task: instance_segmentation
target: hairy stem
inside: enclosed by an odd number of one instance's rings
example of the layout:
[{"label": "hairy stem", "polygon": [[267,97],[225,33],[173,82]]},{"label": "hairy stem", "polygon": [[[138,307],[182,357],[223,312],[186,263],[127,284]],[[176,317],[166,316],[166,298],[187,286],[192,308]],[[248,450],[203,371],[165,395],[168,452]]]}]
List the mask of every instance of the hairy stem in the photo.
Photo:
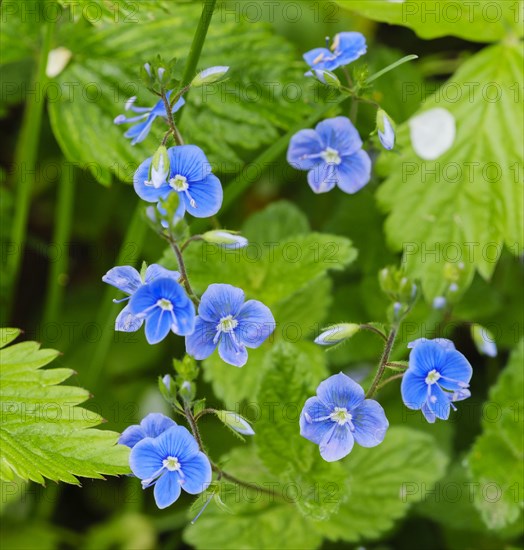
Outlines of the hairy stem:
[{"label": "hairy stem", "polygon": [[387,340],[385,346],[382,356],[380,360],[378,370],[368,391],[366,394],[366,398],[372,397],[377,390],[381,379],[384,373],[387,364],[397,335],[398,329],[398,322],[392,328]]},{"label": "hairy stem", "polygon": [[384,341],[387,341],[387,336],[382,332],[376,328],[371,325],[367,324],[361,324],[360,327],[362,330],[366,330],[374,333],[381,337]]},{"label": "hairy stem", "polygon": [[177,259],[177,261],[180,272],[182,278],[182,282],[188,294],[193,302],[197,307],[200,301],[197,295],[194,291],[191,285],[188,277],[186,268],[182,252],[176,241],[170,236],[166,237]]},{"label": "hairy stem", "polygon": [[403,372],[392,376],[388,378],[377,386],[377,391],[381,389],[385,386],[392,381],[399,379],[401,379],[404,375],[405,373]]},{"label": "hairy stem", "polygon": [[[184,141],[175,123],[172,111],[172,107],[167,97],[165,90],[162,90],[161,95],[162,100],[166,111],[168,123],[170,128],[170,132],[177,145],[183,145]],[[164,137],[162,144],[163,146],[167,142],[166,137]]]}]

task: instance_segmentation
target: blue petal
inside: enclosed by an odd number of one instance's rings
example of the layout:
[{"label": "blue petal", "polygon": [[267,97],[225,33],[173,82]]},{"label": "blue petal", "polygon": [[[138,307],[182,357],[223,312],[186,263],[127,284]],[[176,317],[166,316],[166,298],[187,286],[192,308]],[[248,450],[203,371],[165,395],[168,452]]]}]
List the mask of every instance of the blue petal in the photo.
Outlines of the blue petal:
[{"label": "blue petal", "polygon": [[212,471],[209,459],[204,453],[200,452],[190,459],[181,463],[181,470],[183,477],[181,482],[182,488],[185,491],[190,494],[198,494],[204,491],[210,484],[212,480]]},{"label": "blue petal", "polygon": [[[298,170],[309,170],[322,161],[320,154],[324,148],[319,135],[315,130],[309,129],[298,131],[291,139],[287,154],[287,162],[293,167]],[[313,154],[315,158],[306,158]]]},{"label": "blue petal", "polygon": [[338,180],[337,175],[337,166],[321,161],[313,169],[308,172],[308,183],[313,191],[318,194],[328,192],[334,188]]},{"label": "blue petal", "polygon": [[158,508],[163,509],[174,503],[179,497],[181,493],[180,478],[176,472],[165,471],[160,477],[155,484],[154,491],[154,497]]},{"label": "blue petal", "polygon": [[409,368],[415,373],[425,378],[430,371],[435,369],[439,372],[445,362],[446,350],[442,345],[433,341],[428,341],[420,343],[413,348],[410,354],[409,361]]},{"label": "blue petal", "polygon": [[302,410],[300,417],[300,435],[316,444],[320,444],[320,442],[324,436],[333,426],[333,421],[328,418],[331,410],[326,407],[318,397],[311,397],[306,402]]},{"label": "blue petal", "polygon": [[331,410],[335,407],[344,407],[350,412],[361,404],[365,397],[364,391],[360,385],[354,381],[348,376],[342,373],[339,373],[328,378],[319,384],[317,390],[317,394],[321,401]]},{"label": "blue petal", "polygon": [[140,425],[132,425],[125,429],[120,436],[118,442],[119,444],[127,446],[130,448],[132,448],[140,441],[146,437],[144,431]]},{"label": "blue petal", "polygon": [[[306,52],[303,56],[303,58],[309,66],[315,69],[325,69],[330,70],[327,65],[331,66],[329,62],[333,60],[335,56],[329,49],[325,48],[316,48]],[[320,55],[324,56],[319,59]]]},{"label": "blue petal", "polygon": [[465,387],[470,381],[473,373],[471,365],[463,354],[456,350],[452,350],[447,352],[444,363],[442,365],[439,372],[442,377],[437,381],[442,387],[452,391],[459,390]]},{"label": "blue petal", "polygon": [[153,440],[159,451],[160,455],[164,458],[171,456],[175,457],[182,463],[189,460],[200,452],[197,441],[185,427],[177,425],[169,429]]},{"label": "blue petal", "polygon": [[130,332],[135,332],[140,329],[143,323],[143,318],[138,317],[132,313],[128,304],[118,315],[115,321],[115,331]]},{"label": "blue petal", "polygon": [[436,419],[436,415],[435,414],[428,406],[426,402],[425,402],[422,407],[421,409],[424,416],[429,423],[434,423]]},{"label": "blue petal", "polygon": [[130,468],[135,476],[143,480],[153,478],[163,466],[163,461],[166,457],[162,455],[161,451],[156,444],[157,439],[145,438],[135,444],[131,451],[129,458]]},{"label": "blue petal", "polygon": [[175,177],[177,175],[181,175],[187,178],[188,183],[191,187],[192,183],[204,180],[211,172],[211,166],[204,152],[198,147],[194,145],[183,145],[168,149],[168,153],[170,161],[170,178]]},{"label": "blue petal", "polygon": [[173,316],[172,312],[166,311],[156,307],[146,319],[145,334],[147,342],[152,345],[159,343],[167,336],[171,329],[173,322]]},{"label": "blue petal", "polygon": [[364,150],[360,150],[348,157],[344,157],[341,164],[338,167],[337,173],[338,179],[337,183],[339,188],[345,192],[351,194],[356,193],[366,185],[371,180],[371,170],[372,164],[369,156]]},{"label": "blue petal", "polygon": [[451,340],[443,338],[428,339],[426,338],[419,338],[415,340],[408,343],[407,348],[412,349],[417,345],[421,343],[430,342],[434,342],[439,344],[443,347],[448,350],[455,350],[455,345]]},{"label": "blue petal", "polygon": [[354,411],[352,421],[355,429],[353,436],[356,442],[363,447],[373,447],[379,444],[384,440],[386,432],[389,426],[384,410],[380,404],[374,400],[367,399]]},{"label": "blue petal", "polygon": [[249,348],[258,348],[271,334],[275,328],[275,320],[269,308],[259,301],[253,300],[248,300],[241,308],[236,318],[239,324],[234,333],[242,344]]},{"label": "blue petal", "polygon": [[203,320],[217,324],[221,318],[231,315],[236,318],[244,302],[245,298],[243,290],[228,284],[211,284],[207,289],[202,296],[198,311],[200,316]]},{"label": "blue petal", "polygon": [[[190,183],[188,191],[190,198],[184,192],[180,194],[185,204],[186,210],[193,216],[199,218],[206,218],[214,215],[221,209],[223,198],[223,190],[219,179],[214,174],[210,174],[200,181],[194,181]],[[190,199],[194,201],[195,206],[192,206]]]},{"label": "blue petal", "polygon": [[448,394],[441,389],[438,384],[432,384],[431,387],[431,393],[426,402],[427,408],[435,414],[438,419],[447,420],[449,417],[451,405],[450,404],[451,401]]},{"label": "blue petal", "polygon": [[411,369],[408,369],[402,378],[401,387],[401,393],[403,401],[406,407],[416,410],[421,408],[427,398],[428,386],[425,381],[425,377],[418,374]]},{"label": "blue petal", "polygon": [[241,367],[245,365],[248,358],[248,354],[246,348],[242,345],[237,345],[233,340],[230,334],[226,333],[222,333],[218,347],[219,355],[225,362],[234,366]]},{"label": "blue petal", "polygon": [[134,175],[134,187],[135,191],[140,198],[148,202],[156,202],[167,197],[172,190],[172,189],[168,184],[164,185],[159,188],[156,188],[151,185],[146,185],[145,182],[149,180],[149,171],[152,160],[152,158],[150,158],[141,163]]},{"label": "blue petal", "polygon": [[149,283],[158,278],[172,278],[177,282],[180,278],[180,273],[177,271],[173,271],[169,270],[162,266],[158,264],[152,264],[147,267],[145,278],[145,283]]},{"label": "blue petal", "polygon": [[210,356],[215,350],[218,345],[212,342],[217,332],[216,328],[216,324],[204,321],[199,316],[195,318],[194,332],[186,337],[186,353],[198,360],[203,360]]},{"label": "blue petal", "polygon": [[183,299],[175,304],[174,313],[174,322],[172,328],[173,332],[181,336],[185,336],[193,333],[195,325],[195,309],[193,303],[185,294]]},{"label": "blue petal", "polygon": [[338,66],[343,66],[348,64],[365,54],[367,50],[366,39],[360,32],[341,32],[334,38],[338,40],[338,46],[335,52],[339,53],[338,60]]},{"label": "blue petal", "polygon": [[150,284],[145,285],[135,292],[131,298],[128,307],[130,311],[133,315],[139,315],[144,316],[148,314],[144,312],[153,306],[155,306],[158,299],[152,288],[153,283]]},{"label": "blue petal", "polygon": [[128,294],[133,294],[143,283],[137,270],[129,266],[118,266],[111,269],[102,277],[102,281],[113,286],[122,291]]},{"label": "blue petal", "polygon": [[316,126],[316,130],[322,141],[323,149],[330,147],[338,151],[340,156],[345,156],[352,155],[362,148],[363,143],[357,130],[347,117],[339,116],[322,121]]},{"label": "blue petal", "polygon": [[131,146],[141,142],[146,138],[150,131],[156,116],[150,115],[146,121],[131,128],[126,132],[125,137],[128,138],[134,138],[131,142]]},{"label": "blue petal", "polygon": [[319,445],[320,453],[323,459],[329,462],[337,461],[346,456],[351,452],[354,444],[354,439],[348,424],[342,425],[335,423],[329,431],[325,433]]},{"label": "blue petal", "polygon": [[150,413],[144,417],[140,423],[140,425],[146,437],[150,437],[155,438],[167,430],[178,424],[172,419],[160,413]]}]

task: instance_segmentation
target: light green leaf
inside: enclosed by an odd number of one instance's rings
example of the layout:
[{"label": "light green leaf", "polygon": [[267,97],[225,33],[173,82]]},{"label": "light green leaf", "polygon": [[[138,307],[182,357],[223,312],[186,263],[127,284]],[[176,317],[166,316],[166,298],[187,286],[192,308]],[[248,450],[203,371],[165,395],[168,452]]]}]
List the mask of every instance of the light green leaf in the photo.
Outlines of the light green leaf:
[{"label": "light green leaf", "polygon": [[483,409],[483,433],[477,439],[466,459],[470,474],[474,481],[480,484],[478,491],[482,495],[475,499],[475,504],[487,526],[493,529],[500,529],[516,522],[521,515],[524,504],[522,481],[524,477],[524,397],[522,391],[524,384],[524,344],[522,340],[512,354],[508,364],[500,376],[495,386],[491,389],[488,400]]},{"label": "light green leaf", "polygon": [[[13,480],[15,475],[23,479],[44,483],[44,478],[78,484],[77,476],[103,479],[103,474],[114,475],[129,473],[128,460],[129,448],[116,444],[118,435],[114,432],[90,429],[104,421],[100,416],[76,405],[89,399],[89,392],[81,388],[57,385],[75,373],[71,370],[63,368],[40,370],[59,355],[58,351],[42,349],[37,342],[23,342],[0,349],[0,389],[1,411],[0,440],[0,477],[4,480]],[[14,335],[13,329],[3,329],[1,338],[4,343],[6,334]]]},{"label": "light green leaf", "polygon": [[347,9],[374,20],[390,24],[406,26],[414,30],[420,37],[428,39],[446,36],[456,36],[476,42],[492,42],[499,41],[511,32],[522,37],[522,15],[523,5],[521,0],[510,1],[506,0],[496,0],[488,2],[458,2],[454,0],[410,0],[406,2],[389,0],[336,0],[341,5]]},{"label": "light green leaf", "polygon": [[439,450],[434,439],[429,435],[411,429],[400,427],[393,427],[388,430],[384,442],[373,448],[365,448],[355,445],[350,455],[342,461],[346,474],[345,489],[348,494],[347,500],[341,504],[339,512],[327,521],[316,523],[317,530],[331,540],[342,540],[354,542],[363,539],[374,539],[392,527],[395,521],[404,516],[412,503],[424,497],[424,491],[430,490],[433,485],[445,472],[447,461],[446,455]]},{"label": "light green leaf", "polygon": [[508,43],[486,48],[465,63],[451,80],[425,102],[421,112],[444,107],[455,119],[457,131],[453,145],[435,161],[425,161],[418,157],[411,144],[408,122],[398,130],[398,144],[403,153],[399,156],[384,156],[380,169],[387,172],[388,177],[378,192],[379,203],[390,213],[385,226],[388,239],[394,250],[404,250],[404,262],[410,275],[421,278],[426,296],[430,299],[443,294],[447,284],[443,276],[444,265],[449,262],[455,265],[464,263],[465,279],[470,281],[476,269],[485,278],[490,278],[504,244],[516,255],[521,251],[524,231],[522,205],[523,199],[522,173],[524,128],[521,116],[523,76],[521,69],[524,59],[520,44]]}]

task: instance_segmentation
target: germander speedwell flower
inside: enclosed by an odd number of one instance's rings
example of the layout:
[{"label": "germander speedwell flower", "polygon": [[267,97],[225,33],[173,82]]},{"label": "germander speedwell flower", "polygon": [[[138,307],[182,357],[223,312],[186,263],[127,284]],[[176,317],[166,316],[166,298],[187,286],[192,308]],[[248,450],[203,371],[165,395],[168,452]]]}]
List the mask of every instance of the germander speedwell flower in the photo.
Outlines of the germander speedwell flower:
[{"label": "germander speedwell flower", "polygon": [[[127,297],[120,300],[113,300],[117,303],[128,301],[133,294],[141,287],[161,277],[166,277],[178,281],[181,275],[176,271],[170,271],[157,264],[153,264],[148,266],[143,280],[138,271],[130,266],[118,266],[111,269],[102,277],[103,282],[111,285],[128,295]],[[144,319],[131,313],[129,306],[128,304],[115,319],[115,331],[132,332],[139,330],[143,323]]]},{"label": "germander speedwell flower", "polygon": [[211,173],[211,167],[203,151],[195,145],[183,145],[168,149],[169,163],[169,174],[164,182],[150,181],[150,169],[152,161],[152,157],[143,162],[139,167],[134,176],[134,188],[139,197],[148,202],[157,202],[161,199],[165,200],[169,194],[174,192],[178,193],[180,200],[180,205],[176,215],[183,215],[186,210],[193,216],[201,218],[212,216],[218,212],[222,204],[223,194],[221,183],[217,177]]},{"label": "germander speedwell flower", "polygon": [[[126,112],[130,110],[140,115],[128,118],[124,115],[117,116],[114,121],[115,124],[125,124],[143,121],[131,127],[124,135],[124,137],[133,139],[131,143],[133,145],[143,141],[147,137],[156,118],[161,117],[167,120],[167,114],[163,100],[159,100],[153,107],[138,107],[134,105],[137,98],[132,96],[126,103],[125,108]],[[180,98],[172,108],[172,113],[177,112],[185,103],[184,99]],[[169,91],[167,94],[168,101],[173,91]]]},{"label": "germander speedwell flower", "polygon": [[412,349],[409,359],[409,367],[403,377],[401,385],[401,392],[404,403],[408,408],[416,410],[420,409],[428,422],[433,423],[438,418],[444,420],[448,419],[451,407],[456,408],[453,403],[470,397],[469,384],[472,374],[472,367],[466,358],[458,351],[450,340],[439,338],[432,340],[422,338],[408,344]]},{"label": "germander speedwell flower", "polygon": [[328,462],[336,461],[348,455],[351,451],[355,442],[364,447],[373,447],[381,443],[384,438],[389,425],[383,409],[379,403],[370,399],[365,399],[365,393],[361,386],[346,375],[339,373],[321,382],[317,389],[317,396],[308,399],[305,404],[300,417],[300,432],[303,437],[319,445],[321,457]]},{"label": "germander speedwell flower", "polygon": [[247,348],[257,348],[268,338],[275,328],[275,321],[268,307],[256,300],[250,300],[246,302],[244,292],[240,289],[227,284],[211,284],[202,296],[196,319],[194,332],[186,338],[186,352],[198,360],[202,360],[210,356],[218,346],[218,354],[225,362],[238,367],[245,365],[248,357]]},{"label": "germander speedwell flower", "polygon": [[342,32],[335,35],[333,42],[330,48],[316,48],[304,54],[304,59],[313,70],[325,70],[332,71],[342,66],[347,65],[366,53],[367,49],[365,36],[358,32]]},{"label": "germander speedwell flower", "polygon": [[142,485],[144,489],[154,484],[154,495],[157,506],[162,509],[172,505],[179,497],[182,489],[190,494],[198,494],[204,491],[212,481],[212,471],[210,462],[206,455],[201,451],[195,439],[186,428],[177,425],[165,431],[155,438],[147,437],[134,445],[130,454],[130,466],[134,475],[142,480]]},{"label": "germander speedwell flower", "polygon": [[140,319],[145,319],[145,335],[148,343],[155,344],[161,341],[166,337],[170,330],[176,334],[184,336],[189,334],[194,330],[195,316],[194,306],[181,285],[172,278],[159,278],[148,284],[142,286],[132,296],[128,307],[131,313]]},{"label": "germander speedwell flower", "polygon": [[352,194],[357,192],[369,182],[371,175],[371,160],[369,156],[362,148],[363,143],[356,129],[347,117],[336,117],[321,122],[316,126],[315,130],[309,129],[299,131],[291,139],[287,155],[288,162],[295,168],[308,171],[308,182],[314,193],[322,193],[330,191],[336,185],[345,192]]}]

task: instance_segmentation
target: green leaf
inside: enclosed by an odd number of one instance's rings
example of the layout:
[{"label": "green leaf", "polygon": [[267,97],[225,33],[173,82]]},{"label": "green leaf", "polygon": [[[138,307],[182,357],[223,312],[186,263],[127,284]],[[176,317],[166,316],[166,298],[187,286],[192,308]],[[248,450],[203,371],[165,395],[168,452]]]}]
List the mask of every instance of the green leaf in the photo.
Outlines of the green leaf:
[{"label": "green leaf", "polygon": [[252,449],[244,447],[233,450],[224,461],[226,471],[242,479],[257,484],[259,488],[274,491],[273,495],[267,495],[260,490],[254,490],[221,481],[221,496],[225,504],[233,511],[234,515],[226,513],[215,506],[209,506],[195,524],[186,527],[183,537],[185,542],[199,549],[211,550],[215,549],[226,550],[230,549],[257,550],[262,548],[295,549],[299,548],[305,550],[319,548],[322,539],[315,531],[311,523],[299,513],[293,504],[292,492],[288,501],[280,501],[277,496],[284,486],[268,473]]},{"label": "green leaf", "polygon": [[[61,94],[48,104],[53,131],[67,159],[89,168],[96,179],[106,185],[110,183],[112,174],[124,181],[131,181],[138,164],[150,156],[168,128],[161,120],[156,120],[151,136],[133,148],[124,136],[126,127],[113,124],[114,117],[123,113],[126,99],[134,94],[138,96],[137,105],[153,105],[159,100],[141,85],[138,77],[139,67],[159,53],[180,58],[187,55],[196,23],[200,14],[200,6],[193,3],[177,4],[174,11],[168,2],[171,13],[154,10],[139,24],[118,25],[102,20],[94,28],[82,22],[63,24],[60,37],[61,44],[74,53],[71,62],[56,79]],[[282,131],[286,131],[312,111],[311,101],[306,101],[312,93],[312,84],[294,64],[296,54],[293,47],[284,39],[274,34],[270,25],[228,19],[210,27],[199,68],[228,64],[231,68],[226,82],[202,87],[191,91],[180,128],[187,140],[201,146],[217,172],[238,173],[244,165],[242,151],[255,150],[276,140]],[[301,97],[290,110],[285,88],[290,83]],[[252,51],[263,51],[264,55],[256,63],[252,63]]]},{"label": "green leaf", "polygon": [[521,22],[523,5],[521,0],[516,1],[496,0],[489,2],[457,2],[453,0],[409,0],[409,2],[396,2],[389,0],[336,0],[341,5],[347,9],[374,20],[390,24],[406,26],[412,29],[422,38],[428,39],[446,36],[456,36],[476,42],[494,42],[500,40],[512,32],[519,36],[523,35]]},{"label": "green leaf", "polygon": [[[523,189],[520,183],[523,152],[519,145],[523,141],[524,129],[521,115],[521,101],[523,52],[519,44],[507,43],[486,48],[466,62],[448,83],[424,103],[423,112],[436,107],[447,109],[455,118],[457,133],[452,147],[435,161],[423,161],[416,155],[410,141],[408,123],[401,126],[398,132],[398,144],[403,153],[399,156],[383,156],[381,170],[387,171],[388,176],[378,193],[379,203],[390,213],[386,223],[388,241],[395,250],[404,251],[404,263],[411,276],[421,278],[426,296],[431,299],[444,293],[447,284],[443,276],[444,265],[449,262],[455,265],[464,264],[464,278],[470,282],[476,269],[484,278],[489,278],[493,272],[504,244],[517,256],[522,248],[523,222]],[[498,101],[493,101],[494,87],[499,95]]]},{"label": "green leaf", "polygon": [[347,477],[346,482],[347,500],[341,504],[339,512],[327,521],[316,523],[317,530],[331,540],[343,540],[353,542],[363,539],[374,539],[394,525],[394,521],[404,516],[413,502],[424,497],[424,492],[430,490],[433,485],[444,473],[447,463],[446,455],[440,451],[432,437],[418,431],[401,427],[393,427],[388,430],[385,441],[375,448],[365,448],[355,445],[350,455],[342,461]]},{"label": "green leaf", "polygon": [[475,500],[475,504],[487,526],[493,529],[501,529],[517,521],[521,514],[524,506],[524,500],[522,492],[522,479],[524,479],[524,398],[521,390],[524,385],[524,372],[522,366],[524,362],[524,341],[521,341],[512,354],[509,362],[489,394],[489,398],[483,410],[483,433],[477,438],[466,460],[470,474],[474,481],[480,484],[478,491],[483,495]]},{"label": "green leaf", "polygon": [[[104,421],[99,415],[76,405],[90,398],[88,391],[77,387],[57,385],[71,376],[75,371],[63,368],[40,370],[59,355],[58,351],[42,349],[37,342],[24,342],[3,348],[0,352],[0,394],[2,422],[0,428],[0,478],[7,481],[14,479],[15,475],[23,479],[44,483],[44,478],[78,484],[77,476],[103,479],[103,474],[114,475],[129,473],[128,460],[129,448],[116,444],[118,435],[114,432],[89,429]],[[6,341],[5,334],[14,335],[13,329],[3,329],[2,342]]]}]

